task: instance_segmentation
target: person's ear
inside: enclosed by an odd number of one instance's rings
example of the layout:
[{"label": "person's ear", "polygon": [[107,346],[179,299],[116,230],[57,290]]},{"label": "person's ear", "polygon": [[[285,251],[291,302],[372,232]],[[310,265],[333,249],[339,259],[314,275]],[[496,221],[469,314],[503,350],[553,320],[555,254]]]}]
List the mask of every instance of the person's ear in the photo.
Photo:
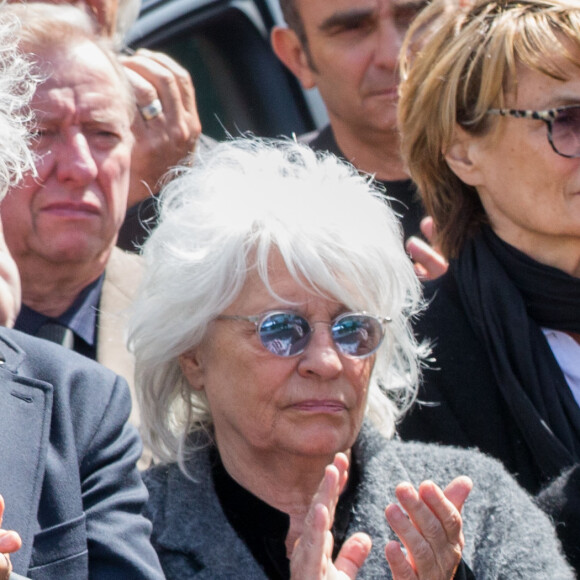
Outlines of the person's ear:
[{"label": "person's ear", "polygon": [[443,154],[448,165],[453,172],[466,184],[476,187],[480,184],[482,176],[478,162],[478,152],[481,144],[477,136],[472,135],[456,124],[450,145]]},{"label": "person's ear", "polygon": [[197,347],[179,356],[179,364],[182,372],[193,390],[202,391],[204,388],[204,367],[202,362],[201,349]]},{"label": "person's ear", "polygon": [[276,26],[271,33],[271,43],[273,50],[282,63],[296,76],[305,89],[311,89],[316,85],[312,69],[311,69],[308,57],[302,44],[297,34],[291,29],[286,27]]}]

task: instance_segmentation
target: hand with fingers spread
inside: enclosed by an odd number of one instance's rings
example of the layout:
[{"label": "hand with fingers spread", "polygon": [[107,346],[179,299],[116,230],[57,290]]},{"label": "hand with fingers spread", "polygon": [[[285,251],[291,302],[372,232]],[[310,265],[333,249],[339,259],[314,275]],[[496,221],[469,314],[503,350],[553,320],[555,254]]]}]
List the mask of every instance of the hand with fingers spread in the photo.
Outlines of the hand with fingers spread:
[{"label": "hand with fingers spread", "polygon": [[447,271],[448,265],[447,261],[440,252],[436,242],[436,232],[432,216],[428,216],[422,219],[420,226],[421,230],[428,242],[426,242],[417,237],[412,236],[407,240],[405,245],[408,253],[413,261],[416,274],[422,280],[431,280],[437,278],[442,275]]},{"label": "hand with fingers spread", "polygon": [[140,48],[134,55],[120,57],[122,64],[126,67],[129,80],[133,86],[140,114],[135,115],[133,126],[135,141],[131,163],[131,175],[128,208],[157,192],[159,181],[168,169],[176,165],[193,152],[201,131],[201,124],[197,110],[194,87],[188,71],[182,67],[167,55]]},{"label": "hand with fingers spread", "polygon": [[334,542],[331,530],[338,498],[347,481],[349,461],[344,453],[337,453],[333,463],[327,467],[320,485],[312,501],[305,523],[304,532],[295,545],[291,559],[291,578],[296,580],[307,579],[336,579],[351,580],[355,578],[371,549],[371,541],[367,534],[361,533],[354,534],[345,541],[335,561],[331,561]]},{"label": "hand with fingers spread", "polygon": [[9,577],[12,570],[9,554],[15,552],[21,548],[21,540],[19,536],[15,531],[2,530],[2,521],[4,510],[4,501],[2,496],[0,494],[0,580],[8,580]]},{"label": "hand with fingers spread", "polygon": [[423,481],[417,490],[409,483],[400,483],[396,489],[396,496],[405,512],[397,504],[390,504],[385,511],[387,521],[398,536],[406,549],[406,556],[397,541],[389,542],[385,549],[385,554],[395,580],[418,580],[424,578],[446,580],[452,579],[461,560],[464,541],[462,526],[461,510],[472,488],[472,482],[468,477],[462,476],[453,480],[443,492],[433,481]]}]

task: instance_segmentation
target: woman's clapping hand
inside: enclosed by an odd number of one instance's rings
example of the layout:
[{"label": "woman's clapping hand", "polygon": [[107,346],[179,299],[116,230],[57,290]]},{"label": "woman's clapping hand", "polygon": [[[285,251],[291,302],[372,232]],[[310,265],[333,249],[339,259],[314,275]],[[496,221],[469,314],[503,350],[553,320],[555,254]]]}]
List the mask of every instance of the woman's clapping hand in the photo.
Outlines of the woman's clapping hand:
[{"label": "woman's clapping hand", "polygon": [[[462,476],[453,480],[443,491],[432,481],[423,481],[417,490],[409,483],[400,483],[395,490],[400,505],[390,504],[385,511],[387,521],[402,542],[407,554],[396,541],[389,542],[385,549],[386,558],[395,580],[419,580],[423,578],[447,580],[452,579],[461,560],[464,543],[461,512],[464,503],[472,488],[472,482],[468,477]],[[339,452],[331,465],[327,466],[323,479],[314,497],[305,522],[304,532],[295,545],[291,559],[291,577],[296,580],[305,578],[321,580],[352,580],[356,577],[371,549],[371,538],[365,533],[355,533],[345,541],[336,559],[332,560],[334,541],[331,531],[338,499],[347,481],[349,463],[345,454]]]},{"label": "woman's clapping hand", "polygon": [[371,541],[368,535],[361,533],[355,534],[346,540],[334,562],[332,560],[334,540],[331,532],[336,506],[339,496],[347,481],[349,461],[344,453],[337,453],[331,465],[327,466],[321,483],[313,499],[306,519],[304,532],[297,542],[291,557],[291,579],[334,580],[332,579],[350,580],[354,579],[369,553],[371,548]]},{"label": "woman's clapping hand", "polygon": [[406,556],[397,541],[389,542],[385,549],[385,554],[395,580],[418,580],[423,578],[447,580],[452,578],[461,560],[464,543],[461,512],[464,503],[472,488],[472,482],[468,477],[462,476],[453,480],[443,492],[433,481],[423,481],[417,490],[409,483],[400,483],[396,489],[397,499],[406,513],[397,504],[390,504],[385,511],[387,521],[398,536],[406,549]]}]

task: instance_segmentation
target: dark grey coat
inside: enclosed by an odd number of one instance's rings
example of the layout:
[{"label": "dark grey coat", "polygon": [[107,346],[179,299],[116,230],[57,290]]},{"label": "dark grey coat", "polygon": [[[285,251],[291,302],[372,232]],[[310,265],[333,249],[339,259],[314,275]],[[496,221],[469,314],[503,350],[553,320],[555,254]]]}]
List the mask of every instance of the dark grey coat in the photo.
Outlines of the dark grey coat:
[{"label": "dark grey coat", "polygon": [[149,542],[150,524],[140,513],[147,496],[135,464],[142,449],[136,430],[127,423],[131,404],[128,388],[124,380],[95,362],[55,344],[8,329],[0,329],[0,491],[6,503],[2,527],[17,531],[23,540],[22,548],[11,556],[15,573],[38,580],[161,580],[163,576],[156,555]]},{"label": "dark grey coat", "polygon": [[[400,481],[411,481],[415,486],[425,479],[431,479],[441,486],[446,486],[456,475],[467,474],[474,480],[475,486],[464,508],[465,560],[479,580],[501,578],[534,580],[562,580],[575,578],[562,555],[552,527],[546,516],[533,504],[530,498],[513,480],[499,463],[476,452],[416,443],[404,443],[385,440],[372,428],[365,425],[354,447],[354,456],[360,467],[361,481],[355,501],[348,534],[365,530],[373,540],[373,549],[357,578],[392,578],[384,556],[384,546],[394,536],[385,520],[384,509],[394,498],[394,489]],[[145,474],[145,482],[151,494],[145,514],[153,521],[153,541],[168,580],[209,579],[263,580],[266,576],[227,521],[213,487],[207,449],[197,452],[187,465],[196,478],[195,482],[186,478],[175,464],[154,467]]]}]

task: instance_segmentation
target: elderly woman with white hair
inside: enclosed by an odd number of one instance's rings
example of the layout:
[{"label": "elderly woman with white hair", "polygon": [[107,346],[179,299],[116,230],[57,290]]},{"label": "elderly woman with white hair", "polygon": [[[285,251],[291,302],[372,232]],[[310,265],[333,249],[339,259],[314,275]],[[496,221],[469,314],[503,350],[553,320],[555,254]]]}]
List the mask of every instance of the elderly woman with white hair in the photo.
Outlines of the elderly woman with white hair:
[{"label": "elderly woman with white hair", "polygon": [[143,249],[148,268],[133,312],[131,335],[146,439],[160,461],[144,475],[151,496],[145,513],[153,523],[152,539],[167,578],[355,578],[467,578],[474,577],[571,578],[549,521],[496,462],[474,452],[392,440],[396,419],[412,400],[419,374],[419,348],[410,329],[409,319],[421,306],[419,285],[403,246],[400,224],[379,193],[350,166],[295,143],[242,139],[220,144],[194,168],[184,169],[162,194],[161,222]]}]

